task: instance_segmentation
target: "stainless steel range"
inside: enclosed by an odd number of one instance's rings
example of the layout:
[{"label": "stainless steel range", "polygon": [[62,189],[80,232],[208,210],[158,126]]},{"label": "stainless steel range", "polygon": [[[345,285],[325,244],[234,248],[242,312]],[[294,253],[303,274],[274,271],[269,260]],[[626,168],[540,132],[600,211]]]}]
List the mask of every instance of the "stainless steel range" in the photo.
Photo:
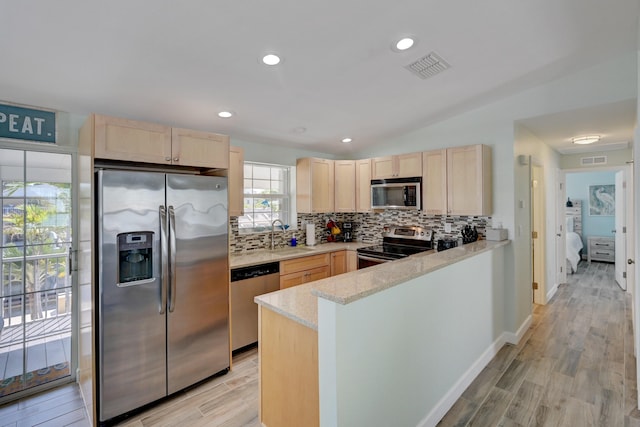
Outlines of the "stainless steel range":
[{"label": "stainless steel range", "polygon": [[358,267],[359,269],[368,267],[382,263],[404,258],[417,253],[433,250],[433,233],[431,229],[417,226],[391,226],[383,234],[383,241],[381,245],[377,245],[361,248],[357,250],[358,256]]}]

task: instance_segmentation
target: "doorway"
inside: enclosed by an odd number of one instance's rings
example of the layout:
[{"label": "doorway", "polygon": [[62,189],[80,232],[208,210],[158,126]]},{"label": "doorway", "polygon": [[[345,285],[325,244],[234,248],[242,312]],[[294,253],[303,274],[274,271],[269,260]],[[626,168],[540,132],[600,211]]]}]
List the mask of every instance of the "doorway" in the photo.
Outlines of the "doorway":
[{"label": "doorway", "polygon": [[545,234],[545,214],[544,172],[543,167],[533,164],[531,166],[531,199],[532,261],[533,303],[538,304],[544,304],[546,301]]},{"label": "doorway", "polygon": [[0,288],[0,403],[27,395],[59,383],[72,380],[75,365],[74,344],[75,317],[72,313],[73,283],[69,262],[73,238],[73,207],[72,174],[73,154],[67,153],[6,148],[0,148],[0,200],[2,207],[2,239],[0,243],[0,275],[2,282]]},{"label": "doorway", "polygon": [[[566,190],[562,200],[569,198],[582,203],[581,226],[580,235],[582,242],[582,262],[609,262],[615,265],[616,281],[622,290],[632,290],[634,279],[631,269],[627,269],[626,259],[633,258],[634,247],[633,220],[633,192],[632,169],[627,166],[562,171],[560,182],[565,184]],[[564,216],[566,211],[565,204],[559,202],[559,217]],[[561,260],[563,265],[567,264],[566,260]],[[562,257],[567,254],[563,251]],[[575,231],[567,229],[567,232]]]}]

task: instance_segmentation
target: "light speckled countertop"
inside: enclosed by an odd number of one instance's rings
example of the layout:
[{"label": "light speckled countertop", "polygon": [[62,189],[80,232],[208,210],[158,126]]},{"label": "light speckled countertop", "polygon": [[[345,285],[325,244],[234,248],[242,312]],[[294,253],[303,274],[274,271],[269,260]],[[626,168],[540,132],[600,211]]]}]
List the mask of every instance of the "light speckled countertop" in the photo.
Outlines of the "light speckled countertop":
[{"label": "light speckled countertop", "polygon": [[257,250],[239,255],[230,255],[229,260],[230,268],[236,268],[262,264],[318,254],[323,253],[342,250],[356,250],[361,247],[372,246],[374,243],[348,242],[350,243],[338,242],[333,242],[311,246],[299,245],[295,247],[283,247],[272,250]]},{"label": "light speckled countertop", "polygon": [[255,297],[255,302],[317,331],[317,296],[337,303],[345,305],[439,269],[487,251],[509,244],[509,240],[497,242],[482,240],[441,252],[414,255],[405,259],[398,260],[286,289]]}]

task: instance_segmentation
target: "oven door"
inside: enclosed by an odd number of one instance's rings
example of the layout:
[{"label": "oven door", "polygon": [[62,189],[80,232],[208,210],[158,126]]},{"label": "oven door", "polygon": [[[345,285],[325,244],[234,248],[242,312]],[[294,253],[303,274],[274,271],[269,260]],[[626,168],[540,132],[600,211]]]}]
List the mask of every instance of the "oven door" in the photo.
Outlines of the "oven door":
[{"label": "oven door", "polygon": [[358,269],[361,269],[372,266],[395,260],[396,258],[387,257],[380,255],[376,255],[364,254],[358,253]]}]

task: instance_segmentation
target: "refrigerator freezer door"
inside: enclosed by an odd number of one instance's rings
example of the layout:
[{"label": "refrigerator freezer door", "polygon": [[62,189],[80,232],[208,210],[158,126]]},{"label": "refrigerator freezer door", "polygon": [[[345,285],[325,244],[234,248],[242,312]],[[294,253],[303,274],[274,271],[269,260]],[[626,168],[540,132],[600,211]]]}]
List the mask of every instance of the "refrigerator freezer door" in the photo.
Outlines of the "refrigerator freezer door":
[{"label": "refrigerator freezer door", "polygon": [[228,320],[228,290],[229,284],[228,251],[227,179],[223,177],[191,176],[186,175],[167,175],[167,208],[174,211],[174,222],[169,226],[170,240],[176,246],[169,249],[174,263],[171,267],[173,286],[169,286],[168,334],[167,363],[168,392],[173,393],[223,370],[230,366]]},{"label": "refrigerator freezer door", "polygon": [[[116,171],[99,171],[97,178],[98,198],[97,215],[99,266],[98,292],[99,306],[98,333],[99,395],[99,419],[104,421],[166,396],[166,317],[161,312],[161,279],[159,207],[165,202],[165,174]],[[152,240],[151,250],[153,254],[151,258],[153,278],[118,284],[118,266],[127,264],[118,261],[119,253],[117,235],[129,232],[129,244],[137,239]],[[126,248],[132,253],[121,255],[133,263],[141,259],[130,246]],[[121,239],[120,248],[127,240]]]}]

